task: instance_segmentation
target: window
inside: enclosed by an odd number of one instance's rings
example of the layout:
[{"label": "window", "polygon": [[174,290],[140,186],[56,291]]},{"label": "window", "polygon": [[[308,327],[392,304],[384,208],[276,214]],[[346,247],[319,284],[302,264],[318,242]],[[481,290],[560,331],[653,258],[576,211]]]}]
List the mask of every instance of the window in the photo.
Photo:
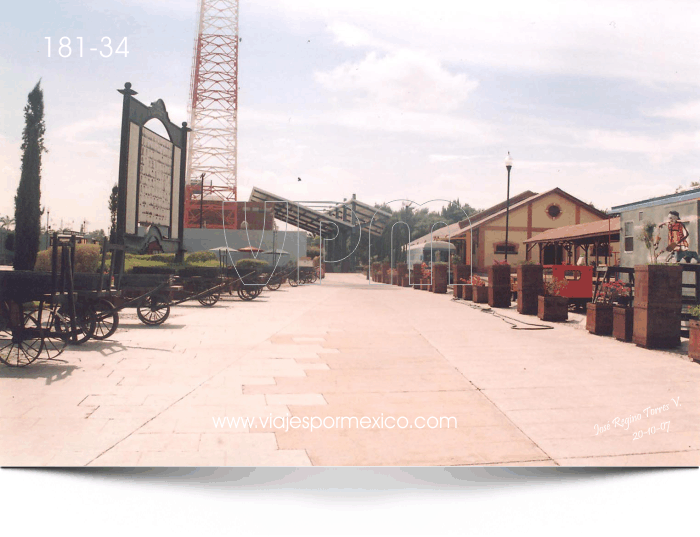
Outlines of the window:
[{"label": "window", "polygon": [[624,248],[625,252],[632,252],[634,249],[634,239],[633,235],[634,231],[634,223],[631,221],[624,223]]},{"label": "window", "polygon": [[581,279],[581,271],[579,270],[566,270],[565,273],[565,277],[568,281],[569,280],[577,281]]},{"label": "window", "polygon": [[551,204],[546,208],[546,212],[549,217],[553,220],[557,219],[561,214],[562,212],[561,208],[558,204],[554,203],[555,204]]},{"label": "window", "polygon": [[[503,242],[494,244],[494,254],[506,254],[506,246],[505,242]],[[507,252],[509,254],[514,254],[514,255],[518,253],[518,244],[509,242]]]},{"label": "window", "polygon": [[644,213],[643,211],[639,211],[638,220],[641,222],[643,219]]}]

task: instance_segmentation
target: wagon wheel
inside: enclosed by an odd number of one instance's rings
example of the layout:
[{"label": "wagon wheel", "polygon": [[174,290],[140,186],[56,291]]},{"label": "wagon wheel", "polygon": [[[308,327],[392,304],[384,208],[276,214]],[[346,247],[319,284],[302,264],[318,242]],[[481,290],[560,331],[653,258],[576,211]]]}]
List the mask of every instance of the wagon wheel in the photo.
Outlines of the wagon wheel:
[{"label": "wagon wheel", "polygon": [[75,304],[77,340],[74,341],[72,337],[72,328],[71,315],[68,307],[64,305],[60,307],[54,318],[53,328],[58,333],[63,335],[68,344],[81,344],[87,341],[94,334],[96,327],[96,320],[95,313],[92,308],[85,304]]},{"label": "wagon wheel", "polygon": [[214,292],[216,293],[211,293],[202,297],[198,298],[199,303],[204,306],[212,306],[218,302],[220,298],[221,292]]},{"label": "wagon wheel", "polygon": [[254,296],[252,296],[247,288],[243,287],[242,287],[238,289],[238,294],[241,299],[247,301],[253,300]]},{"label": "wagon wheel", "polygon": [[160,325],[167,319],[170,313],[170,306],[167,304],[158,304],[158,298],[154,296],[148,296],[139,303],[137,307],[137,314],[139,319],[145,324],[152,326]]},{"label": "wagon wheel", "polygon": [[29,315],[25,315],[20,304],[2,302],[0,306],[0,362],[12,367],[23,367],[35,361],[41,354],[44,342],[43,331],[31,319]]},{"label": "wagon wheel", "polygon": [[272,291],[274,291],[278,290],[281,286],[282,282],[282,280],[280,277],[276,282],[267,284],[267,288]]},{"label": "wagon wheel", "polygon": [[[42,359],[50,360],[54,359],[61,354],[67,345],[67,336],[70,332],[70,327],[65,324],[65,319],[56,312],[58,308],[46,309],[44,304],[40,305],[41,315],[41,324],[38,320],[39,316],[39,311],[35,311],[26,314],[27,321],[42,331],[43,338]],[[57,323],[63,324],[60,330],[55,328]]]},{"label": "wagon wheel", "polygon": [[119,323],[119,316],[112,303],[106,299],[101,299],[94,304],[94,309],[96,317],[96,326],[92,337],[97,340],[104,340],[112,336],[117,330]]},{"label": "wagon wheel", "polygon": [[292,287],[296,287],[299,285],[299,281],[297,280],[295,276],[291,276],[293,277],[288,278],[289,285]]}]

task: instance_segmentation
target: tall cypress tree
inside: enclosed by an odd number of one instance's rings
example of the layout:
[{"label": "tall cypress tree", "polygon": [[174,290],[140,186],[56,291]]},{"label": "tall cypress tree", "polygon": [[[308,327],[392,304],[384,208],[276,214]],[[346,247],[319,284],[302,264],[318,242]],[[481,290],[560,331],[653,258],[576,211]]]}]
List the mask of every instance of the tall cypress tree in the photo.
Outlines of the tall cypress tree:
[{"label": "tall cypress tree", "polygon": [[41,155],[47,150],[44,146],[44,138],[45,130],[43,93],[39,81],[32,91],[28,94],[28,103],[24,109],[25,119],[25,127],[23,133],[21,175],[20,181],[15,198],[15,245],[14,266],[15,270],[33,270],[36,260],[39,247],[40,231],[40,219],[42,212],[40,205]]},{"label": "tall cypress tree", "polygon": [[117,185],[115,184],[112,189],[109,199],[108,207],[110,212],[111,224],[109,238],[110,243],[116,243],[116,232],[117,220],[118,202],[118,198],[119,190]]}]

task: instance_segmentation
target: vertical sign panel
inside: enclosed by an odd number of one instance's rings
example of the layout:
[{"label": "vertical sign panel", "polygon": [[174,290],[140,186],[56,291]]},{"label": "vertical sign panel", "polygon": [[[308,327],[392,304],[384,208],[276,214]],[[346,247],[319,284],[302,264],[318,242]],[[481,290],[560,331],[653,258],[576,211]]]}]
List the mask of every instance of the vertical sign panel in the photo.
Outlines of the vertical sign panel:
[{"label": "vertical sign panel", "polygon": [[128,234],[136,234],[137,226],[136,212],[138,175],[138,157],[139,137],[140,127],[133,123],[129,123],[129,146],[127,175],[126,206],[126,228],[125,232]]},{"label": "vertical sign panel", "polygon": [[171,223],[170,213],[171,209],[171,196],[173,176],[173,144],[168,140],[143,127],[142,132],[139,176],[138,221],[142,224],[153,224],[170,227]]}]

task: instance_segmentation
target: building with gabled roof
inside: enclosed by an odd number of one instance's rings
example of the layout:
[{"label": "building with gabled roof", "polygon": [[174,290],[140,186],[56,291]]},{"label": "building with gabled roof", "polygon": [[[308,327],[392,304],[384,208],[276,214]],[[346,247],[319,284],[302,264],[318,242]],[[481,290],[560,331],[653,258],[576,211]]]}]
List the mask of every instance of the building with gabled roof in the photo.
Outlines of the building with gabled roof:
[{"label": "building with gabled roof", "polygon": [[[475,272],[483,272],[496,260],[503,260],[507,249],[509,263],[517,264],[531,259],[531,253],[525,246],[525,241],[540,233],[556,228],[607,219],[607,215],[603,212],[558,188],[542,193],[527,191],[510,198],[509,217],[509,234],[507,246],[505,240],[507,201],[505,201],[473,215],[469,218],[454,224],[435,230],[432,235],[432,240],[437,240],[453,242],[457,247],[461,262],[473,265]],[[430,234],[410,242],[410,246],[431,242]]]}]

